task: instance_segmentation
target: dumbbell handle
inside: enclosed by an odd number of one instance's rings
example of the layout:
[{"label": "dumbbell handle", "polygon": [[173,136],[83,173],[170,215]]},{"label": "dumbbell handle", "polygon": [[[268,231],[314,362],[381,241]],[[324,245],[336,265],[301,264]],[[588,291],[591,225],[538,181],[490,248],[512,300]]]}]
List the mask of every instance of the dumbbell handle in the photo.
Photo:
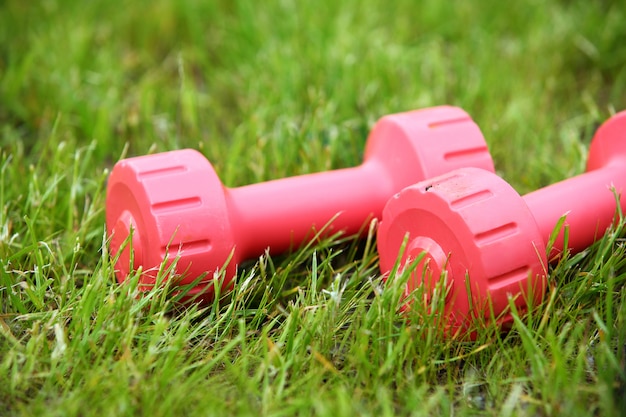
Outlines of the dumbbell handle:
[{"label": "dumbbell handle", "polygon": [[[533,214],[546,243],[551,233],[561,217],[566,215],[564,226],[568,227],[568,248],[575,252],[582,251],[603,234],[613,221],[617,206],[616,194],[620,198],[619,203],[623,210],[626,204],[622,195],[626,190],[626,130],[626,112],[620,112],[609,119],[598,129],[591,144],[587,166],[587,172],[528,194],[523,197],[525,202]],[[561,230],[553,246],[551,258],[564,250],[564,231]]]},{"label": "dumbbell handle", "polygon": [[[278,253],[300,244],[308,237],[313,237],[312,226],[318,231],[326,226],[329,233],[340,231],[356,235],[368,219],[380,218],[385,203],[396,192],[417,181],[465,166],[478,166],[493,172],[493,164],[479,129],[469,116],[461,109],[445,106],[385,116],[375,127],[367,141],[363,164],[354,167],[287,178],[225,190],[226,201],[239,259],[257,256],[268,248],[273,253]],[[408,142],[399,136],[412,136],[413,146],[407,146]],[[414,146],[420,147],[420,153],[416,154]]]},{"label": "dumbbell handle", "polygon": [[342,231],[348,234],[356,234],[365,220],[380,216],[382,207],[394,190],[393,182],[387,173],[373,158],[356,167],[285,178],[226,190],[226,199],[229,210],[229,216],[239,254],[244,258],[257,255],[269,247],[272,253],[284,252],[291,246],[296,246],[307,238],[311,238],[315,232],[327,226],[329,232]]},{"label": "dumbbell handle", "polygon": [[[533,214],[546,243],[560,218],[565,215],[565,221],[564,226],[568,228],[568,248],[574,252],[578,252],[583,250],[599,237],[603,235],[612,222],[616,209],[616,200],[614,192],[621,193],[626,190],[626,163],[613,163],[601,169],[588,172],[527,194],[523,198]],[[553,253],[558,254],[564,250],[564,231],[561,230],[553,246]],[[624,199],[620,198],[620,205],[624,208]]]}]

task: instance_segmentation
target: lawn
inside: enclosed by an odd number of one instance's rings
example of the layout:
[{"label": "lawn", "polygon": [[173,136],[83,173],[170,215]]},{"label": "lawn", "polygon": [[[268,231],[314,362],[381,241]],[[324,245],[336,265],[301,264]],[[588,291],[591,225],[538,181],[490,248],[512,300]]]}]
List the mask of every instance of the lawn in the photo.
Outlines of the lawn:
[{"label": "lawn", "polygon": [[463,107],[482,128],[499,173],[522,194],[583,172],[589,143],[599,124],[626,106],[626,9],[616,1],[392,1],[247,1],[243,0],[35,1],[5,0],[0,7],[0,415],[97,416],[295,415],[344,416],[446,415],[619,416],[626,410],[626,250],[622,217],[611,230],[583,253],[567,254],[550,267],[546,298],[531,314],[518,315],[507,334],[492,325],[479,328],[474,341],[451,339],[430,324],[434,312],[413,311],[409,321],[398,310],[403,277],[384,283],[379,272],[374,226],[362,237],[330,235],[285,254],[255,258],[241,266],[234,289],[210,305],[179,307],[161,287],[139,297],[135,279],[120,287],[116,282],[105,230],[106,181],[114,164],[122,158],[185,148],[199,149],[213,164],[224,184],[233,187],[290,176],[359,165],[368,132],[382,115],[445,104]]}]

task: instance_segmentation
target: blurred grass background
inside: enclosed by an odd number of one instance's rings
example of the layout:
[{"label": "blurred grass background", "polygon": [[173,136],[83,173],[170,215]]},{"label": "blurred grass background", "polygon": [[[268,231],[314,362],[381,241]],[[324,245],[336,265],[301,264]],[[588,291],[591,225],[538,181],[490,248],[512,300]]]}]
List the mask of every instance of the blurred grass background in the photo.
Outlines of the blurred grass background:
[{"label": "blurred grass background", "polygon": [[[55,128],[68,143],[85,144],[95,139],[97,157],[114,162],[127,142],[133,155],[185,146],[203,147],[228,182],[241,183],[327,167],[313,138],[327,145],[336,137],[348,145],[330,155],[332,166],[349,165],[360,160],[360,146],[372,122],[383,114],[446,103],[465,107],[484,129],[501,170],[520,185],[534,188],[561,165],[570,167],[577,138],[590,134],[596,122],[623,104],[625,51],[621,8],[609,2],[519,2],[514,5],[485,1],[470,5],[463,2],[344,2],[335,4],[272,2],[262,6],[246,2],[175,2],[158,0],[142,2],[6,2],[2,15],[2,118],[7,140],[20,138],[34,155],[43,146],[40,139]],[[280,156],[266,142],[289,141],[290,146],[276,148],[296,154]],[[311,132],[314,126],[326,126],[325,132]],[[582,132],[565,139],[568,130]],[[232,153],[240,163],[228,163]]]},{"label": "blurred grass background", "polygon": [[[583,171],[587,147],[596,127],[612,113],[626,108],[626,8],[617,1],[408,1],[170,1],[5,1],[0,4],[0,251],[1,267],[0,378],[0,413],[30,415],[226,414],[439,415],[503,415],[618,414],[620,346],[625,331],[610,330],[624,313],[619,233],[601,244],[608,256],[592,251],[560,266],[587,273],[584,282],[557,266],[554,281],[566,295],[548,336],[531,332],[527,340],[490,334],[475,345],[463,348],[438,339],[422,340],[403,327],[392,327],[393,315],[379,312],[391,301],[374,299],[358,282],[376,279],[375,256],[367,251],[361,260],[349,249],[343,267],[331,266],[333,242],[301,251],[279,262],[304,266],[304,273],[271,273],[271,260],[262,259],[251,275],[269,290],[253,320],[216,305],[210,314],[191,311],[171,318],[144,306],[116,287],[104,247],[104,187],[108,171],[119,158],[186,147],[199,148],[214,164],[225,185],[231,186],[359,164],[368,130],[384,114],[443,104],[463,106],[482,127],[500,173],[523,193]],[[339,300],[333,314],[322,289],[333,294],[334,273],[348,275],[354,298]],[[281,293],[288,278],[307,294],[293,305],[267,299]],[[589,346],[606,342],[602,372],[587,360]],[[333,342],[324,338],[298,339],[312,327],[334,335]],[[329,315],[305,315],[322,304]],[[475,358],[471,365],[459,358],[459,349]],[[319,251],[329,256],[311,267]],[[237,308],[259,307],[242,299]],[[589,270],[606,273],[593,282]],[[278,353],[276,346],[291,346],[291,352]]]}]

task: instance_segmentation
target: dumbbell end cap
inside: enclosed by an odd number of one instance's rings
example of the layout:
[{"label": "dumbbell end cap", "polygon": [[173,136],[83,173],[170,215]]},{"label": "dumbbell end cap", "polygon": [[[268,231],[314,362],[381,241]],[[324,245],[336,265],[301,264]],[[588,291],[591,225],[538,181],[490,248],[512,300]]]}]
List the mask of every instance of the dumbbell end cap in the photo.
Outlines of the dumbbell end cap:
[{"label": "dumbbell end cap", "polygon": [[187,149],[126,159],[118,162],[113,169],[107,185],[106,214],[107,231],[110,238],[110,252],[116,261],[115,268],[118,281],[124,282],[129,274],[141,267],[140,288],[146,290],[154,286],[159,278],[177,279],[176,285],[198,284],[197,288],[187,289],[191,292],[199,292],[199,288],[210,288],[214,276],[221,271],[226,283],[235,275],[235,263],[224,265],[233,250],[234,246],[227,209],[225,190],[211,165],[202,154],[194,150]]},{"label": "dumbbell end cap", "polygon": [[387,115],[381,118],[370,133],[366,149],[366,159],[374,158],[384,165],[392,180],[395,190],[400,190],[421,180],[434,177],[465,166],[473,166],[494,172],[494,165],[485,140],[480,129],[467,112],[456,106],[437,106],[429,108]]},{"label": "dumbbell end cap", "polygon": [[[463,334],[474,325],[473,320],[478,317],[487,322],[493,317],[502,325],[511,319],[508,313],[509,297],[513,297],[517,307],[524,310],[530,296],[536,302],[542,299],[545,288],[545,268],[547,264],[543,239],[531,212],[513,188],[495,174],[476,168],[463,168],[406,188],[389,201],[383,211],[383,216],[378,233],[378,244],[381,272],[388,273],[398,261],[403,266],[411,259],[417,259],[418,252],[425,251],[424,261],[432,262],[431,273],[447,271],[449,292],[446,298],[446,312],[448,316],[450,332]],[[407,234],[409,244],[401,259],[397,258]],[[414,274],[423,273],[418,264]],[[413,280],[421,285],[422,279]]]},{"label": "dumbbell end cap", "polygon": [[622,161],[626,158],[626,111],[622,111],[614,115],[602,124],[595,134],[590,147],[587,167],[587,171],[598,169],[604,167],[611,161],[615,159]]}]

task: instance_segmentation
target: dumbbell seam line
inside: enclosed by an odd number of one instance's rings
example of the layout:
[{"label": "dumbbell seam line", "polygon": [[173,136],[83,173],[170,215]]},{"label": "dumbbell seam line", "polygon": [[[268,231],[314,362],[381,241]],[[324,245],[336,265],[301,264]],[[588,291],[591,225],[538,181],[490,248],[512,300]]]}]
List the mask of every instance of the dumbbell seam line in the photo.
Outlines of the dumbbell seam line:
[{"label": "dumbbell seam line", "polygon": [[443,120],[428,123],[428,127],[432,129],[433,129],[447,125],[461,123],[469,121],[474,122],[468,114],[454,118],[450,118]]}]

